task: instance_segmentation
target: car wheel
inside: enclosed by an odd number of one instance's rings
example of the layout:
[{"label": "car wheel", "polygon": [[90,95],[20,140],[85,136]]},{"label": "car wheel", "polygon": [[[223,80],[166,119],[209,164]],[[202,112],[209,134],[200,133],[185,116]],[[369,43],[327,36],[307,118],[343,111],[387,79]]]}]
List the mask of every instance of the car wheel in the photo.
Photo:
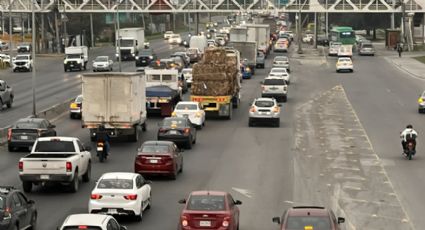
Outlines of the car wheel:
[{"label": "car wheel", "polygon": [[14,152],[15,148],[12,146],[8,145],[8,151],[10,152]]},{"label": "car wheel", "polygon": [[24,192],[29,193],[30,193],[32,189],[32,184],[33,186],[32,182],[24,181],[23,184],[23,188]]},{"label": "car wheel", "polygon": [[197,138],[196,137],[196,133],[195,136],[192,142],[194,144],[196,144]]},{"label": "car wheel", "polygon": [[95,68],[94,70],[93,68],[93,72],[96,72]]},{"label": "car wheel", "polygon": [[79,187],[79,180],[78,171],[75,171],[73,180],[70,185],[71,192],[75,193],[76,192],[78,191]]},{"label": "car wheel", "polygon": [[144,133],[147,129],[147,127],[146,122],[142,124],[142,131],[144,131]]},{"label": "car wheel", "polygon": [[336,70],[337,73],[339,73],[339,70]]},{"label": "car wheel", "polygon": [[7,107],[7,108],[11,108],[12,106],[13,101],[13,97],[12,95],[9,101],[9,102],[6,103]]},{"label": "car wheel", "polygon": [[70,113],[70,118],[73,119],[75,118],[75,115],[72,113]]},{"label": "car wheel", "polygon": [[19,229],[19,224],[17,222],[13,229],[14,230],[19,230],[20,228]]},{"label": "car wheel", "polygon": [[13,72],[16,72],[15,68],[14,70],[13,68]]},{"label": "car wheel", "polygon": [[177,169],[170,175],[170,179],[172,180],[176,180],[177,176],[177,172],[178,174]]},{"label": "car wheel", "polygon": [[140,208],[140,214],[139,215],[135,215],[134,217],[136,221],[141,222],[143,218],[143,201],[142,204]]},{"label": "car wheel", "polygon": [[279,119],[275,121],[275,127],[280,127],[280,119]]},{"label": "car wheel", "polygon": [[179,172],[180,173],[184,172],[183,171],[184,164],[182,160],[181,165]]},{"label": "car wheel", "polygon": [[287,102],[287,96],[286,95],[282,97],[282,102]]},{"label": "car wheel", "polygon": [[192,149],[192,143],[193,145],[192,139],[191,137],[186,144],[187,149]]},{"label": "car wheel", "polygon": [[91,162],[89,162],[88,165],[87,171],[83,176],[83,182],[88,182],[90,181],[91,173]]},{"label": "car wheel", "polygon": [[36,230],[37,218],[37,214],[35,211],[31,219],[31,224],[30,222],[31,226],[30,229],[32,230]]}]

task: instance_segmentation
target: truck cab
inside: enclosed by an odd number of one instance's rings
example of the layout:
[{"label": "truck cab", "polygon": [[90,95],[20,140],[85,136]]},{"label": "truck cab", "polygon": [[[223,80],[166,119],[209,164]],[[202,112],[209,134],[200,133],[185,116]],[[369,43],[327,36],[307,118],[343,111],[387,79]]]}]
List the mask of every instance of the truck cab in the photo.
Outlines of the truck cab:
[{"label": "truck cab", "polygon": [[[120,40],[120,45],[119,50],[121,53],[121,59],[124,60],[134,60],[138,53],[137,46],[138,48],[138,42],[135,38],[131,37],[122,37]],[[116,56],[118,61],[118,46],[117,48],[117,52]]]}]

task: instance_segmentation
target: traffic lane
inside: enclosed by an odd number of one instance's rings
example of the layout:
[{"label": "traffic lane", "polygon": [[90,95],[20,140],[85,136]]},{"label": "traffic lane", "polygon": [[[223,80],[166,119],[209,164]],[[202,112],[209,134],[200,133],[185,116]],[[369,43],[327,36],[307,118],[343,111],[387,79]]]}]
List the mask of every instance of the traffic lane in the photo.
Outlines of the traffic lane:
[{"label": "traffic lane", "polygon": [[417,101],[419,94],[423,89],[423,81],[410,77],[403,72],[401,72],[382,58],[376,57],[354,57],[355,70],[354,74],[340,74],[340,78],[349,98],[366,130],[374,149],[381,159],[395,190],[415,227],[419,228],[425,224],[425,221],[420,213],[424,212],[425,208],[420,201],[423,197],[421,191],[425,190],[425,170],[422,166],[425,159],[421,154],[422,145],[419,138],[417,149],[419,150],[413,161],[407,161],[401,155],[402,150],[399,136],[399,132],[404,129],[407,124],[412,124],[419,134],[424,132],[423,121],[423,116],[417,112]]},{"label": "traffic lane", "polygon": [[[40,65],[37,69],[36,84],[37,112],[76,96],[81,93],[81,80],[79,76],[82,72],[63,72],[63,66],[57,58],[41,58]],[[11,73],[9,69],[0,72],[0,78],[5,80],[14,88],[15,98],[13,108],[0,111],[2,118],[0,121],[0,127],[5,127],[13,123],[19,118],[27,116],[32,113],[32,74],[28,72],[26,73]],[[160,57],[167,57],[174,52],[183,49],[182,47],[168,45],[163,41],[159,44],[152,47],[158,48],[157,55]],[[101,48],[97,49],[92,49],[88,63],[90,72],[92,60],[97,56],[104,55],[114,57],[114,48]],[[134,61],[122,62],[122,70],[132,72],[136,71]],[[118,71],[118,63],[114,62],[114,69]]]}]

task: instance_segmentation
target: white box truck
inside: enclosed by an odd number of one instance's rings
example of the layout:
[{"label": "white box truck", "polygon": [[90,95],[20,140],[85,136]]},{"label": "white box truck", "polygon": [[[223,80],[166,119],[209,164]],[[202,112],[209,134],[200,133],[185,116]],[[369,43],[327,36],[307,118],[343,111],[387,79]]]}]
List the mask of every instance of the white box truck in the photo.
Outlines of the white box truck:
[{"label": "white box truck", "polygon": [[198,48],[203,55],[205,48],[209,47],[208,46],[207,38],[205,36],[201,35],[197,36],[191,36],[189,46],[191,48]]},{"label": "white box truck", "polygon": [[230,31],[230,41],[233,42],[243,42],[247,41],[247,28],[245,27],[232,27]]},{"label": "white box truck", "polygon": [[[119,33],[120,39],[118,39],[118,33],[116,33],[116,57],[118,61],[119,55],[119,51],[121,54],[121,60],[135,60],[135,58],[138,54],[138,50],[143,48],[144,47],[145,37],[144,28],[124,28],[119,30]],[[118,48],[118,41],[120,41],[119,45],[120,45]]]},{"label": "white box truck", "polygon": [[87,66],[88,58],[88,50],[87,46],[71,46],[65,48],[64,70],[65,72],[77,69],[78,70],[86,70]]},{"label": "white box truck", "polygon": [[90,129],[90,137],[93,142],[96,138],[96,132],[99,125],[103,123],[109,132],[111,137],[122,136],[128,136],[130,141],[138,141],[139,126],[141,126],[143,131],[146,129],[146,119],[147,115],[146,108],[146,92],[145,79],[141,73],[90,73],[82,75],[82,90],[83,100],[82,127]]},{"label": "white box truck", "polygon": [[257,48],[263,52],[267,55],[269,52],[271,48],[270,37],[270,26],[265,24],[244,24],[246,25],[242,25],[247,28],[247,41],[252,42],[256,42],[257,44]]}]

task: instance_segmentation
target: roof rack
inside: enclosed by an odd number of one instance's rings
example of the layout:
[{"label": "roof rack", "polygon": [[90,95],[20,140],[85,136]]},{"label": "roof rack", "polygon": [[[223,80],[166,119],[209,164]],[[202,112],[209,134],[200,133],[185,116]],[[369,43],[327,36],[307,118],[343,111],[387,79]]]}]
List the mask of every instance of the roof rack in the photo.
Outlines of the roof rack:
[{"label": "roof rack", "polygon": [[306,208],[313,209],[325,209],[325,207],[319,206],[295,206],[291,208],[296,209],[308,209]]}]

